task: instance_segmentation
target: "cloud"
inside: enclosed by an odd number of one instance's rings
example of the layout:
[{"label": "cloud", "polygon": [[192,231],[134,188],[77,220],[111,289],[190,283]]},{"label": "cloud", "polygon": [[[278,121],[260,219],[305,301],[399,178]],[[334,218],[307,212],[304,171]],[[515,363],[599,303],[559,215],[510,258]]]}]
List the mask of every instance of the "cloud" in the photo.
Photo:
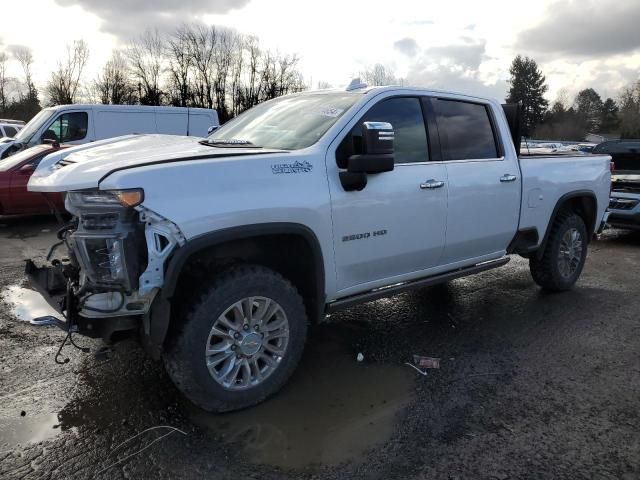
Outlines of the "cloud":
[{"label": "cloud", "polygon": [[55,0],[60,6],[72,6],[77,5],[99,17],[103,21],[102,29],[115,35],[124,41],[137,36],[146,29],[152,27],[162,31],[172,31],[179,23],[195,21],[199,16],[206,14],[223,14],[235,9],[243,8],[251,0],[156,0],[152,1],[146,0]]},{"label": "cloud", "polygon": [[395,49],[404,54],[410,57],[414,57],[418,51],[418,47],[417,42],[412,38],[406,37],[393,43]]},{"label": "cloud", "polygon": [[558,57],[570,55],[592,57],[621,54],[640,49],[640,34],[638,30],[638,19],[640,19],[640,0],[588,0],[553,3],[546,8],[544,20],[539,25],[519,33],[515,45],[519,51],[544,54],[550,57]]},{"label": "cloud", "polygon": [[434,61],[448,63],[446,64],[460,65],[467,68],[477,69],[485,58],[486,41],[482,41],[479,43],[469,43],[469,39],[463,39],[466,44],[454,44],[445,46],[431,47],[423,51],[425,55]]},{"label": "cloud", "polygon": [[479,68],[483,61],[488,58],[485,53],[486,41],[470,43],[468,38],[462,40],[466,43],[426,48],[417,55],[415,60],[409,67],[406,77],[407,84],[431,88],[462,92],[467,94],[504,99],[507,89],[507,83],[503,80],[498,80],[491,82],[484,80]]}]

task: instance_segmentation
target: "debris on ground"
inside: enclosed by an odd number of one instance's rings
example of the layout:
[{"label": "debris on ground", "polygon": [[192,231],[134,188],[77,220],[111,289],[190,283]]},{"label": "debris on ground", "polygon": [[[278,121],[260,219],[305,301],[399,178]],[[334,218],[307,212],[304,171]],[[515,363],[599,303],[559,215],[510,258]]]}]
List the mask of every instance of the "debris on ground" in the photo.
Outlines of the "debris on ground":
[{"label": "debris on ground", "polygon": [[405,362],[405,365],[408,365],[419,373],[424,376],[427,376],[428,374],[427,372],[420,369],[413,364],[409,362]]},{"label": "debris on ground", "polygon": [[429,357],[417,355],[413,355],[413,359],[414,363],[420,367],[425,368],[440,369],[440,358]]},{"label": "debris on ground", "polygon": [[364,355],[362,353],[358,353],[356,358],[358,362],[362,362],[364,359]]}]

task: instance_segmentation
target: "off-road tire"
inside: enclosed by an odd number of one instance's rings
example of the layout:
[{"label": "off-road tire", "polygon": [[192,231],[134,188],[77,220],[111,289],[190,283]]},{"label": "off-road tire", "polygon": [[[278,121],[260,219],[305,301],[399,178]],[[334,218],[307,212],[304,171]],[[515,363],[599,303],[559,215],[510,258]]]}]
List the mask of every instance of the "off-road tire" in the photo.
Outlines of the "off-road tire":
[{"label": "off-road tire", "polygon": [[[530,272],[535,282],[545,290],[557,292],[569,290],[577,281],[584,266],[587,254],[588,235],[586,226],[582,218],[574,212],[569,210],[562,210],[555,218],[544,249],[540,257],[534,253],[529,260]],[[559,263],[559,255],[562,239],[565,233],[574,227],[579,233],[582,241],[582,251],[580,261],[576,269],[569,278],[563,276],[560,271]]]},{"label": "off-road tire", "polygon": [[[166,370],[176,386],[187,398],[200,407],[210,412],[223,412],[241,409],[261,402],[276,392],[286,383],[298,364],[303,351],[307,333],[307,318],[302,298],[294,286],[279,274],[265,267],[250,265],[237,265],[216,276],[189,308],[181,326],[169,341],[163,358]],[[229,390],[222,387],[209,373],[204,353],[211,327],[217,318],[230,306],[241,299],[250,296],[264,296],[274,300],[283,308],[289,323],[289,338],[287,347],[278,367],[262,383],[244,390]]]}]

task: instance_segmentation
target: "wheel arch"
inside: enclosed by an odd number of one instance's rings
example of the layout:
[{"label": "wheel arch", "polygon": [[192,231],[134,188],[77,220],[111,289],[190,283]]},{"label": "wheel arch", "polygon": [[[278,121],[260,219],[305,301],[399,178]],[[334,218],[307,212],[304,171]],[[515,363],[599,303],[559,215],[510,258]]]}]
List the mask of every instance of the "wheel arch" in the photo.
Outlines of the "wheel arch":
[{"label": "wheel arch", "polygon": [[[306,226],[298,223],[278,222],[234,227],[204,234],[193,238],[174,252],[167,262],[164,285],[154,301],[144,323],[144,343],[149,353],[158,358],[168,334],[173,315],[177,305],[175,301],[180,289],[180,282],[188,272],[188,268],[195,261],[205,258],[209,261],[218,261],[225,258],[235,261],[245,261],[264,265],[277,271],[290,280],[303,295],[309,319],[319,319],[324,310],[325,298],[325,272],[323,254],[317,237],[313,231]],[[269,258],[275,254],[277,258]]]},{"label": "wheel arch", "polygon": [[595,231],[597,223],[596,219],[598,208],[597,198],[594,192],[590,190],[581,190],[568,193],[560,197],[556,203],[551,215],[542,240],[537,250],[537,255],[540,256],[545,248],[553,225],[560,211],[568,207],[582,218],[587,228],[587,241],[591,241],[590,240]]}]

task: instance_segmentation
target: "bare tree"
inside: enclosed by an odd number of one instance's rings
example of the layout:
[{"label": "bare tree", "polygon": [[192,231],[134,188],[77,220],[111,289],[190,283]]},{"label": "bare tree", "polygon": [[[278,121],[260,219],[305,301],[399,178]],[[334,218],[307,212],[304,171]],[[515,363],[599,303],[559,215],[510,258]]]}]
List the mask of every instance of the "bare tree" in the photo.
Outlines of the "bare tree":
[{"label": "bare tree", "polygon": [[107,61],[101,73],[94,82],[94,88],[96,91],[99,101],[104,104],[133,104],[137,102],[136,90],[129,77],[128,67],[126,58],[121,51],[116,50],[112,54],[111,58]]},{"label": "bare tree", "polygon": [[7,75],[7,67],[8,55],[4,52],[0,52],[0,108],[2,112],[6,112],[8,104],[8,89],[9,79]]},{"label": "bare tree", "polygon": [[163,45],[163,40],[157,29],[155,30],[148,30],[137,40],[132,42],[128,50],[128,56],[132,75],[138,83],[139,96],[141,104],[154,105],[160,105],[162,100],[163,93],[161,89],[161,79],[164,68],[164,57],[165,49]]},{"label": "bare tree", "polygon": [[218,39],[218,33],[215,26],[209,26],[199,25],[189,30],[189,48],[195,71],[195,82],[194,87],[195,101],[197,106],[209,108],[213,108],[214,104],[213,73],[215,65],[215,51],[217,47]]},{"label": "bare tree", "polygon": [[191,89],[190,73],[193,61],[190,51],[190,40],[191,36],[189,27],[183,25],[177,29],[169,38],[167,42],[166,54],[168,58],[170,78],[170,103],[176,106],[188,106],[192,96]]},{"label": "bare tree", "polygon": [[24,81],[27,91],[24,97],[30,99],[37,98],[37,91],[33,82],[32,70],[31,70],[33,63],[33,55],[31,49],[25,46],[15,46],[13,49],[13,56],[20,65],[24,75]]},{"label": "bare tree", "polygon": [[391,85],[399,83],[398,80],[390,68],[380,64],[375,64],[374,66],[369,68],[360,74],[364,82],[371,86],[380,86]]},{"label": "bare tree", "polygon": [[87,43],[83,40],[76,40],[72,45],[68,45],[66,57],[62,61],[58,62],[58,69],[51,74],[51,77],[46,87],[46,92],[52,104],[71,104],[76,103],[80,85],[80,81],[89,56],[89,49]]}]

